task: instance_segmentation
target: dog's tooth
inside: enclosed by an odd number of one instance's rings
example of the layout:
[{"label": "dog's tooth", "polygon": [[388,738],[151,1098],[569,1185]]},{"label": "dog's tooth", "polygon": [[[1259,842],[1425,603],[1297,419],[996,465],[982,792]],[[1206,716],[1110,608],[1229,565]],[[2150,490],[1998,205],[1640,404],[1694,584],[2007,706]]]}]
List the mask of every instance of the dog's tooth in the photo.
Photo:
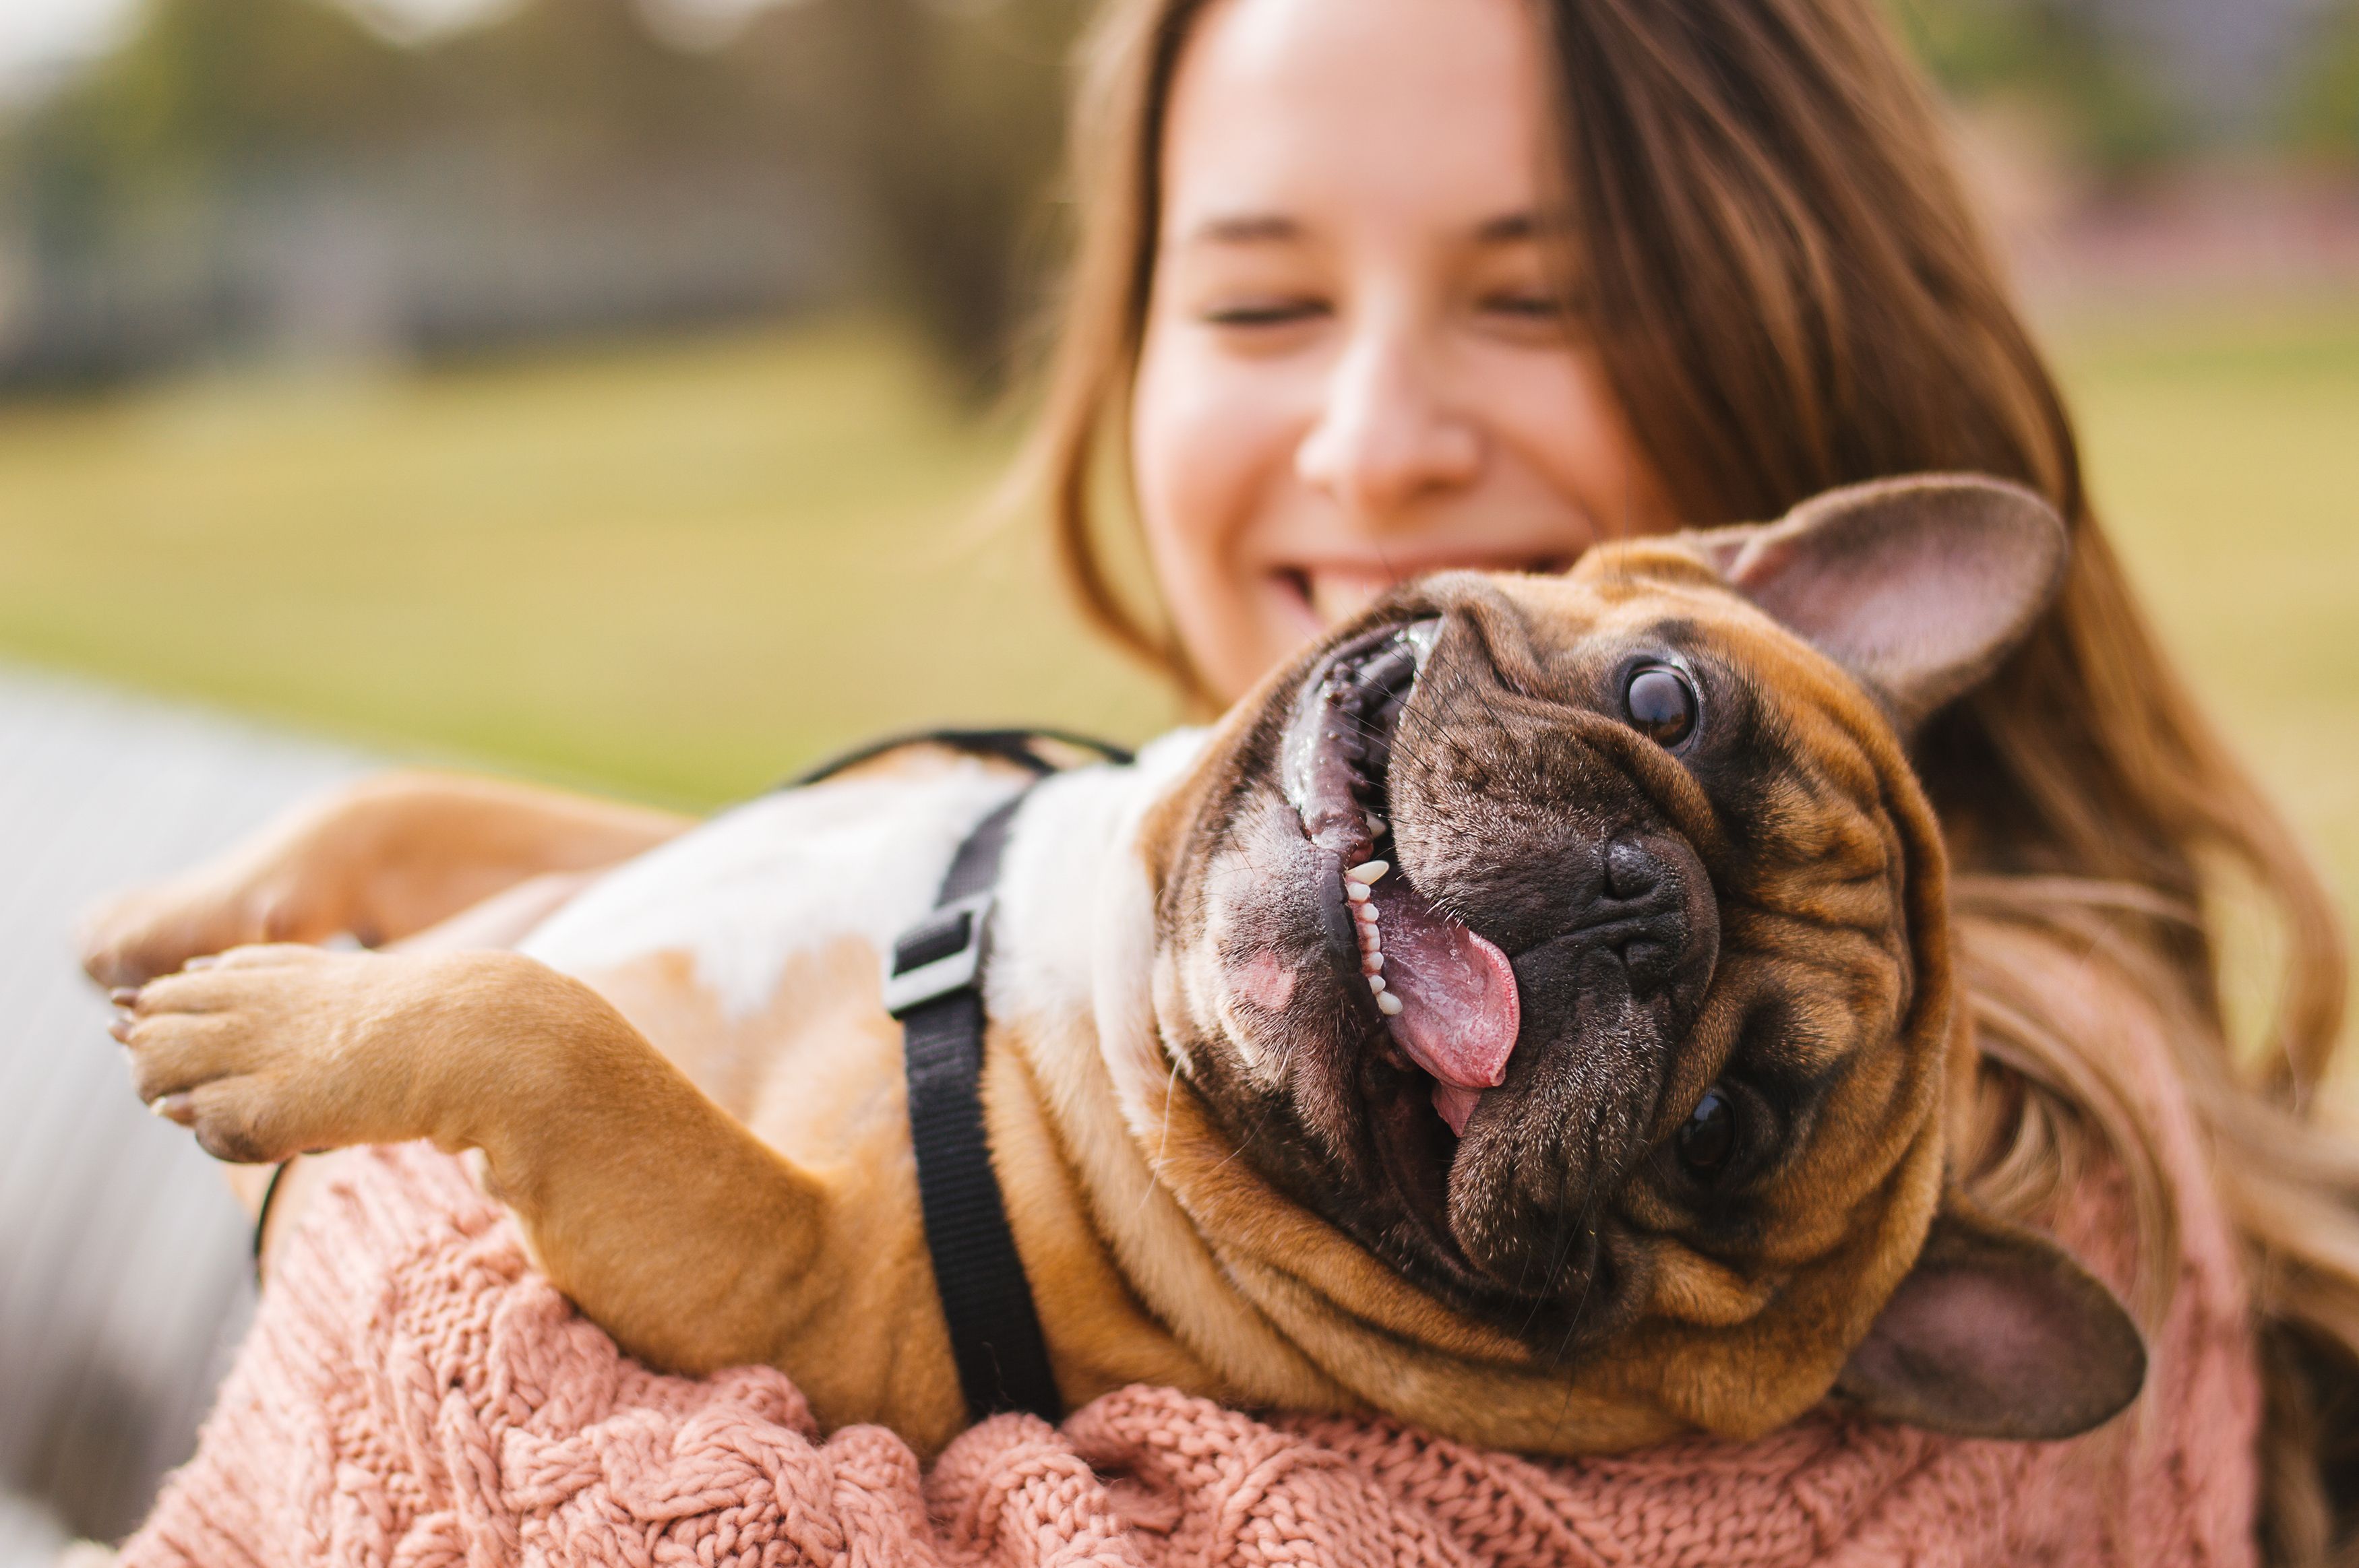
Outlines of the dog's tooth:
[{"label": "dog's tooth", "polygon": [[1344,874],[1353,884],[1373,885],[1390,871],[1389,862],[1380,860],[1372,860],[1350,870]]},{"label": "dog's tooth", "polygon": [[1402,1011],[1402,1003],[1397,996],[1388,991],[1375,995],[1375,1001],[1379,1011],[1386,1016],[1397,1016]]},{"label": "dog's tooth", "polygon": [[1376,912],[1372,903],[1363,901],[1355,901],[1353,906],[1354,916],[1363,923],[1370,925],[1375,924],[1377,917]]},{"label": "dog's tooth", "polygon": [[1385,962],[1384,953],[1378,948],[1370,948],[1364,951],[1364,961],[1368,967],[1371,972],[1379,972],[1383,969]]},{"label": "dog's tooth", "polygon": [[1384,818],[1375,813],[1364,811],[1364,819],[1372,835],[1381,838],[1388,829],[1388,825]]},{"label": "dog's tooth", "polygon": [[1347,899],[1356,903],[1365,903],[1371,896],[1368,886],[1364,882],[1354,881],[1347,881],[1344,885],[1344,892]]},{"label": "dog's tooth", "polygon": [[1386,993],[1386,982],[1380,975],[1372,973],[1366,976],[1371,991],[1380,997]]}]

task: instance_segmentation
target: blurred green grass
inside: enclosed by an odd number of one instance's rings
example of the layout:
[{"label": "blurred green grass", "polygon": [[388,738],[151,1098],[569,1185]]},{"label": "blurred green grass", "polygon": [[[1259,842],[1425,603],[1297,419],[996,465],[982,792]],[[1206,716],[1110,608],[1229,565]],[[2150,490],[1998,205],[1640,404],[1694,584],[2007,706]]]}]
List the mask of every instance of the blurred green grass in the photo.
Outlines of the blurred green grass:
[{"label": "blurred green grass", "polygon": [[586,353],[417,376],[201,379],[85,404],[0,407],[0,655],[238,709],[404,755],[477,763],[693,807],[746,795],[821,752],[894,728],[941,721],[1049,720],[1136,739],[1169,725],[1174,709],[1147,677],[1088,639],[1059,598],[1045,547],[1028,532],[982,526],[978,510],[1009,449],[1009,430],[963,416],[911,341],[871,322]]},{"label": "blurred green grass", "polygon": [[[978,531],[973,512],[1009,449],[1008,429],[964,418],[908,341],[870,321],[376,379],[203,379],[77,405],[0,407],[0,655],[210,702],[409,755],[464,761],[694,807],[745,795],[824,751],[888,729],[933,721],[1041,719],[1136,739],[1170,723],[1175,710],[1151,682],[1082,633],[1032,533]],[[2246,309],[2181,309],[2069,324],[2049,333],[2087,439],[2093,491],[2167,638],[2212,710],[2328,861],[2347,906],[2359,897],[2359,298]]]},{"label": "blurred green grass", "polygon": [[[2201,701],[2322,862],[2346,917],[2359,909],[2359,297],[2249,307],[2115,315],[2056,334],[2060,368],[2082,425],[2093,493],[2148,609]],[[2248,945],[2257,958],[2272,950],[2267,938],[2229,928],[2232,972]],[[2359,1079],[2350,1079],[2352,1110],[2359,1115]]]}]

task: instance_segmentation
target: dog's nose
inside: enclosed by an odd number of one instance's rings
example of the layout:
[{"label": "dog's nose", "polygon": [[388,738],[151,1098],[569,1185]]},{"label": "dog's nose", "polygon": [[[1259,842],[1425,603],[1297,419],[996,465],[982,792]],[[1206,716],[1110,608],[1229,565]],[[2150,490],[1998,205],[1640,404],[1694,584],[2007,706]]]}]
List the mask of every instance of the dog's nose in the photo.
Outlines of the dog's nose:
[{"label": "dog's nose", "polygon": [[1664,877],[1664,865],[1659,858],[1636,840],[1620,839],[1609,845],[1605,859],[1605,883],[1607,894],[1620,900],[1636,900],[1658,890]]},{"label": "dog's nose", "polygon": [[1581,914],[1580,922],[1593,940],[1615,950],[1623,960],[1634,1000],[1646,1000],[1686,977],[1699,957],[1708,966],[1716,945],[1717,925],[1700,862],[1683,843],[1649,837],[1630,837],[1610,841],[1605,849],[1601,884],[1592,908]]}]

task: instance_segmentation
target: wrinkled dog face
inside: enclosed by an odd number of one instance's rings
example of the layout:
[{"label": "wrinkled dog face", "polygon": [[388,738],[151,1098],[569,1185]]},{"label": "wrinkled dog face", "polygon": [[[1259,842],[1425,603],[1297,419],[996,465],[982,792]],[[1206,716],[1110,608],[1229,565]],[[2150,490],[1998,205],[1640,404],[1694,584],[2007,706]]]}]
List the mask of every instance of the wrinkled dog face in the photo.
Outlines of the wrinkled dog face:
[{"label": "wrinkled dog face", "polygon": [[[1201,792],[1161,880],[1157,1006],[1167,1044],[1245,1160],[1423,1291],[1571,1365],[1650,1316],[1723,1328],[1769,1312],[1798,1274],[1835,1270],[1871,1295],[1826,1362],[1819,1393],[1909,1263],[1860,1245],[1883,1211],[1915,1204],[1908,1247],[1922,1245],[1939,1186],[1939,1110],[1951,1043],[1940,846],[1897,730],[1979,676],[2048,600],[2060,571],[2061,528],[2021,492],[1915,481],[1843,493],[1777,525],[1600,547],[1564,579],[1448,574],[1403,589],[1306,656],[1232,719],[1200,774]],[[2082,1326],[2104,1314],[2077,1276],[2032,1311]],[[2118,1375],[2068,1415],[2125,1400]]]},{"label": "wrinkled dog face", "polygon": [[[1183,1054],[1248,1158],[1415,1281],[1458,1305],[1559,1346],[1608,1336],[1645,1302],[1653,1261],[1639,1238],[1677,1238],[1724,1257],[1761,1249],[1779,1184],[1861,1052],[1896,1040],[1912,991],[1903,845],[1883,803],[1879,762],[1844,726],[1883,720],[1798,647],[1765,670],[1762,620],[1712,589],[1614,577],[1601,557],[1569,580],[1440,577],[1391,604],[1280,683],[1239,745],[1231,795],[1206,809],[1178,896],[1173,971],[1192,1024]],[[1809,747],[1764,689],[1801,674],[1849,701],[1814,718]],[[1883,1099],[1930,1063],[1857,1088]]]}]

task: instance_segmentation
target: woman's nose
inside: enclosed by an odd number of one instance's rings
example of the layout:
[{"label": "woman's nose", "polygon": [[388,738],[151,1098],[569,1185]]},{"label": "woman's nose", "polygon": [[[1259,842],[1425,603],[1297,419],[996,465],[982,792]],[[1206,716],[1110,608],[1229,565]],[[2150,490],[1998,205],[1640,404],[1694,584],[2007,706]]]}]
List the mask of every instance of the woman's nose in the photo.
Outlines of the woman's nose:
[{"label": "woman's nose", "polygon": [[1370,331],[1350,344],[1334,367],[1318,418],[1297,450],[1296,468],[1302,481],[1367,521],[1380,521],[1425,498],[1473,483],[1479,472],[1483,455],[1480,435],[1473,423],[1447,407],[1423,355],[1407,333]]}]

